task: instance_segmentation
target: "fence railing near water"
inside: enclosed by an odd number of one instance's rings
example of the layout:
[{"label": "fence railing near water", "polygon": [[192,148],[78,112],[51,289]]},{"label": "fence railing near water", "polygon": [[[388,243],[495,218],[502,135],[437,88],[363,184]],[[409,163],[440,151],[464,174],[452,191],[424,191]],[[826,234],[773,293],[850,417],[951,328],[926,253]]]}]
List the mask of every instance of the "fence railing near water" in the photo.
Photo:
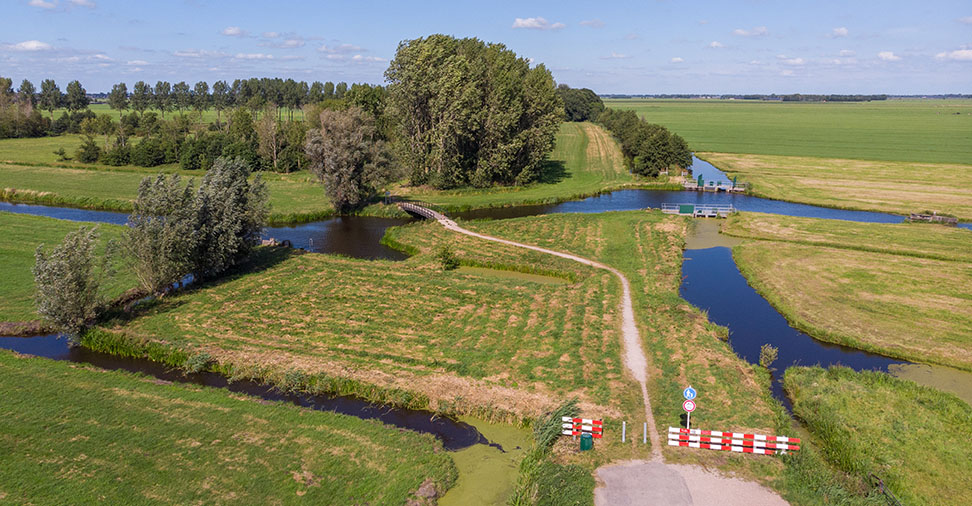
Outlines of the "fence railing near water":
[{"label": "fence railing near water", "polygon": [[731,204],[727,205],[705,204],[693,204],[687,203],[685,204],[662,204],[661,207],[662,212],[668,214],[676,214],[684,216],[724,218],[736,210]]},{"label": "fence railing near water", "polygon": [[700,186],[696,180],[691,180],[683,182],[683,188],[688,191],[702,191],[717,192],[721,191],[726,192],[745,192],[748,187],[746,183],[734,183],[726,181],[714,182],[716,181],[703,182],[704,184]]},{"label": "fence railing near water", "polygon": [[771,436],[756,434],[752,434],[669,427],[668,440],[668,446],[679,446],[704,449],[768,455],[781,454],[799,450],[800,439],[783,436]]}]

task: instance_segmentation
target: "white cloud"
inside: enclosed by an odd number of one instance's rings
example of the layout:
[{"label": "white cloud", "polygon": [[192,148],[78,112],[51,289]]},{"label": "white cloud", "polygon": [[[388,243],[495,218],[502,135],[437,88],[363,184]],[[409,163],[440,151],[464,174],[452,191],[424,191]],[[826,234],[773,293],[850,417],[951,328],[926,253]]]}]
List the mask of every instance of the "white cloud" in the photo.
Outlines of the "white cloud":
[{"label": "white cloud", "polygon": [[794,76],[795,74],[793,70],[785,69],[780,72],[780,75],[786,77]]},{"label": "white cloud", "polygon": [[612,51],[610,55],[606,56],[602,56],[601,59],[624,59],[629,58],[629,56],[624,54],[619,53]]},{"label": "white cloud", "polygon": [[96,3],[90,0],[69,0],[70,3],[76,6],[91,8],[96,8]]},{"label": "white cloud", "polygon": [[227,54],[220,52],[204,50],[199,50],[192,49],[188,50],[181,50],[173,52],[174,56],[185,58],[219,57],[227,56],[225,55]]},{"label": "white cloud", "polygon": [[47,43],[36,40],[30,40],[12,44],[0,46],[4,49],[19,51],[27,51],[31,52],[36,51],[44,51],[53,49],[53,46]]},{"label": "white cloud", "polygon": [[533,17],[529,18],[516,18],[511,28],[518,29],[556,30],[564,28],[567,26],[561,22],[552,23],[542,17]]},{"label": "white cloud", "polygon": [[240,60],[270,60],[274,59],[273,55],[269,54],[261,53],[237,53],[233,58]]},{"label": "white cloud", "polygon": [[764,36],[768,34],[768,29],[764,26],[758,26],[760,27],[755,27],[749,30],[739,28],[732,31],[733,35],[741,36],[745,37]]},{"label": "white cloud", "polygon": [[91,56],[91,58],[95,60],[108,61],[114,61],[112,58],[102,53],[98,53]]},{"label": "white cloud", "polygon": [[783,64],[797,66],[806,64],[806,61],[802,58],[798,57],[792,58],[782,54],[776,56]]},{"label": "white cloud", "polygon": [[708,47],[713,48],[723,48],[726,46],[720,42],[716,41],[712,41],[708,46]]},{"label": "white cloud", "polygon": [[847,28],[845,27],[837,27],[832,30],[831,36],[835,38],[843,37],[847,36],[849,32]]},{"label": "white cloud", "polygon": [[139,66],[148,64],[148,62],[144,60],[131,60],[126,62],[127,65],[134,65]]},{"label": "white cloud", "polygon": [[372,56],[366,56],[359,54],[357,54],[352,57],[352,61],[361,62],[382,62],[387,61],[383,58]]},{"label": "white cloud", "polygon": [[636,40],[641,39],[639,35],[635,33],[629,33],[624,36],[625,41],[626,40]]},{"label": "white cloud", "polygon": [[270,38],[270,39],[279,37],[281,35],[277,32],[263,32],[262,35],[265,38]]},{"label": "white cloud", "polygon": [[599,19],[594,19],[581,21],[579,25],[587,26],[593,28],[600,28],[604,27],[605,23]]},{"label": "white cloud", "polygon": [[44,9],[52,9],[56,7],[56,3],[43,0],[30,0],[28,4],[34,7],[38,7]]},{"label": "white cloud", "polygon": [[895,55],[892,51],[882,51],[877,54],[878,58],[884,61],[897,61],[901,59],[900,56]]},{"label": "white cloud", "polygon": [[337,46],[333,46],[323,45],[318,48],[318,51],[328,54],[341,54],[354,53],[364,51],[360,46],[345,43]]},{"label": "white cloud", "polygon": [[842,50],[839,52],[839,56],[844,57],[848,57],[855,56],[856,52],[852,50]]},{"label": "white cloud", "polygon": [[972,49],[960,49],[955,51],[938,53],[935,58],[939,60],[971,61],[972,61]]},{"label": "white cloud", "polygon": [[957,19],[959,22],[964,24],[968,24],[972,25],[972,16],[968,16]]},{"label": "white cloud", "polygon": [[680,57],[674,57],[669,61],[672,63],[683,63],[684,61],[684,59]]},{"label": "white cloud", "polygon": [[247,35],[246,31],[237,26],[229,26],[225,28],[219,33],[225,36],[243,37]]}]

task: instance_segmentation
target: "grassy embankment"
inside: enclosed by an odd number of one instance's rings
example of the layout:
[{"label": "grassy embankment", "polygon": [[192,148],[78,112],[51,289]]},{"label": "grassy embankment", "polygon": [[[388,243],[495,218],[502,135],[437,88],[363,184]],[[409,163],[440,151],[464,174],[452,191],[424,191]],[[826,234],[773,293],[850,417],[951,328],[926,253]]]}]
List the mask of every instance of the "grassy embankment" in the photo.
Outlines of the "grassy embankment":
[{"label": "grassy embankment", "polygon": [[319,503],[405,504],[427,479],[441,493],[455,483],[456,468],[435,437],[387,427],[379,423],[331,413],[314,411],[203,387],[167,384],[141,376],[16,355],[0,349],[0,383],[5,387],[0,409],[0,502],[31,504],[236,503],[262,504]]},{"label": "grassy embankment", "polygon": [[[77,230],[81,224],[49,218],[0,212],[0,264],[0,322],[25,322],[39,319],[33,303],[34,286],[32,272],[35,250],[39,244],[44,244],[48,251],[61,242],[66,234]],[[110,297],[116,297],[136,285],[134,277],[119,260],[116,266],[119,274],[108,280],[107,292]],[[124,227],[106,224],[99,224],[102,244],[109,240],[117,240],[121,238]]]},{"label": "grassy embankment", "polygon": [[912,361],[942,364],[972,371],[972,292],[972,233],[966,230],[925,224],[870,224],[746,213],[730,217],[723,229],[728,235],[758,239],[733,248],[734,258],[749,282],[795,326],[817,338]]},{"label": "grassy embankment", "polygon": [[784,385],[793,400],[794,414],[806,423],[828,460],[845,472],[867,481],[869,473],[876,473],[904,505],[967,504],[972,503],[972,478],[969,473],[972,451],[968,443],[972,436],[972,408],[954,396],[879,372],[856,372],[842,367],[820,368],[793,367],[786,371]]},{"label": "grassy embankment", "polygon": [[[8,139],[0,141],[0,200],[129,212],[141,178],[163,171],[180,173],[186,178],[203,176],[201,171],[181,171],[174,165],[153,168],[92,166],[71,162],[57,162],[53,150],[64,145],[70,153],[80,144],[80,135],[65,135],[60,137],[29,139]],[[449,209],[462,209],[556,202],[578,198],[625,187],[670,187],[667,182],[639,179],[627,172],[615,142],[606,131],[593,124],[565,123],[560,131],[544,182],[524,186],[444,191],[396,186],[391,191],[398,196],[435,203]],[[272,207],[271,222],[277,224],[304,222],[325,218],[334,214],[334,210],[324,196],[321,186],[306,172],[287,174],[261,173],[268,185]],[[395,206],[375,204],[361,211],[363,215],[388,216],[401,214]]]},{"label": "grassy embankment", "polygon": [[684,137],[693,149],[699,152],[737,153],[870,160],[936,163],[969,164],[972,156],[972,100],[894,100],[857,103],[795,103],[725,100],[608,99],[604,101],[608,107],[634,110],[649,121],[663,125]]},{"label": "grassy embankment", "polygon": [[624,166],[623,157],[616,142],[608,131],[593,123],[577,123],[567,122],[562,125],[543,182],[522,187],[436,191],[431,189],[400,186],[394,189],[391,193],[411,199],[429,202],[452,211],[489,207],[550,203],[585,197],[622,188],[682,189],[679,184],[669,184],[666,176],[657,180],[642,178],[631,174]]}]

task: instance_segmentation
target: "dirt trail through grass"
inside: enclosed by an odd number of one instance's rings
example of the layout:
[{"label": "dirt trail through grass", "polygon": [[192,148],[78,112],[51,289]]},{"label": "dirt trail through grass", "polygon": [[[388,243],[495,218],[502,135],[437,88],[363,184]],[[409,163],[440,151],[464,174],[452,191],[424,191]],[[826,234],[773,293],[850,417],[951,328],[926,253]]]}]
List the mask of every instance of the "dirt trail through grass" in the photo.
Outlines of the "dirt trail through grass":
[{"label": "dirt trail through grass", "polygon": [[722,498],[724,504],[746,506],[773,506],[788,504],[775,493],[756,483],[726,477],[708,472],[700,466],[666,464],[662,461],[661,440],[657,432],[647,388],[647,360],[641,345],[641,338],[635,321],[629,280],[619,271],[607,265],[583,257],[469,231],[442,214],[429,211],[431,215],[448,230],[486,240],[532,250],[571,260],[613,273],[622,282],[622,331],[624,343],[624,362],[641,387],[652,452],[652,461],[634,461],[600,467],[596,473],[600,485],[595,491],[595,505],[613,504],[624,505],[644,504],[646,499],[668,504],[708,504],[715,498]]}]

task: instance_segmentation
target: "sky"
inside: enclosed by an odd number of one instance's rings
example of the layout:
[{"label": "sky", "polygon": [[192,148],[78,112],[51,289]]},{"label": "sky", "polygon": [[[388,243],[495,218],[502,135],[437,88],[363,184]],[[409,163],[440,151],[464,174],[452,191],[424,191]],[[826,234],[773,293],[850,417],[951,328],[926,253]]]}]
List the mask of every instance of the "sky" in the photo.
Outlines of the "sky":
[{"label": "sky", "polygon": [[972,4],[969,0],[885,1],[687,1],[645,0],[634,2],[517,1],[470,2],[461,0],[414,2],[332,1],[101,0],[0,0],[0,76],[13,77],[16,88],[24,77],[38,85],[42,79],[54,78],[63,90],[68,81],[78,78],[89,92],[108,91],[113,83],[144,81],[196,82],[255,77],[281,77],[309,81],[384,83],[384,73],[400,42],[438,33],[502,43],[523,57],[549,68],[558,83],[590,88],[601,94],[730,93],[867,93],[910,94],[972,93]]}]

